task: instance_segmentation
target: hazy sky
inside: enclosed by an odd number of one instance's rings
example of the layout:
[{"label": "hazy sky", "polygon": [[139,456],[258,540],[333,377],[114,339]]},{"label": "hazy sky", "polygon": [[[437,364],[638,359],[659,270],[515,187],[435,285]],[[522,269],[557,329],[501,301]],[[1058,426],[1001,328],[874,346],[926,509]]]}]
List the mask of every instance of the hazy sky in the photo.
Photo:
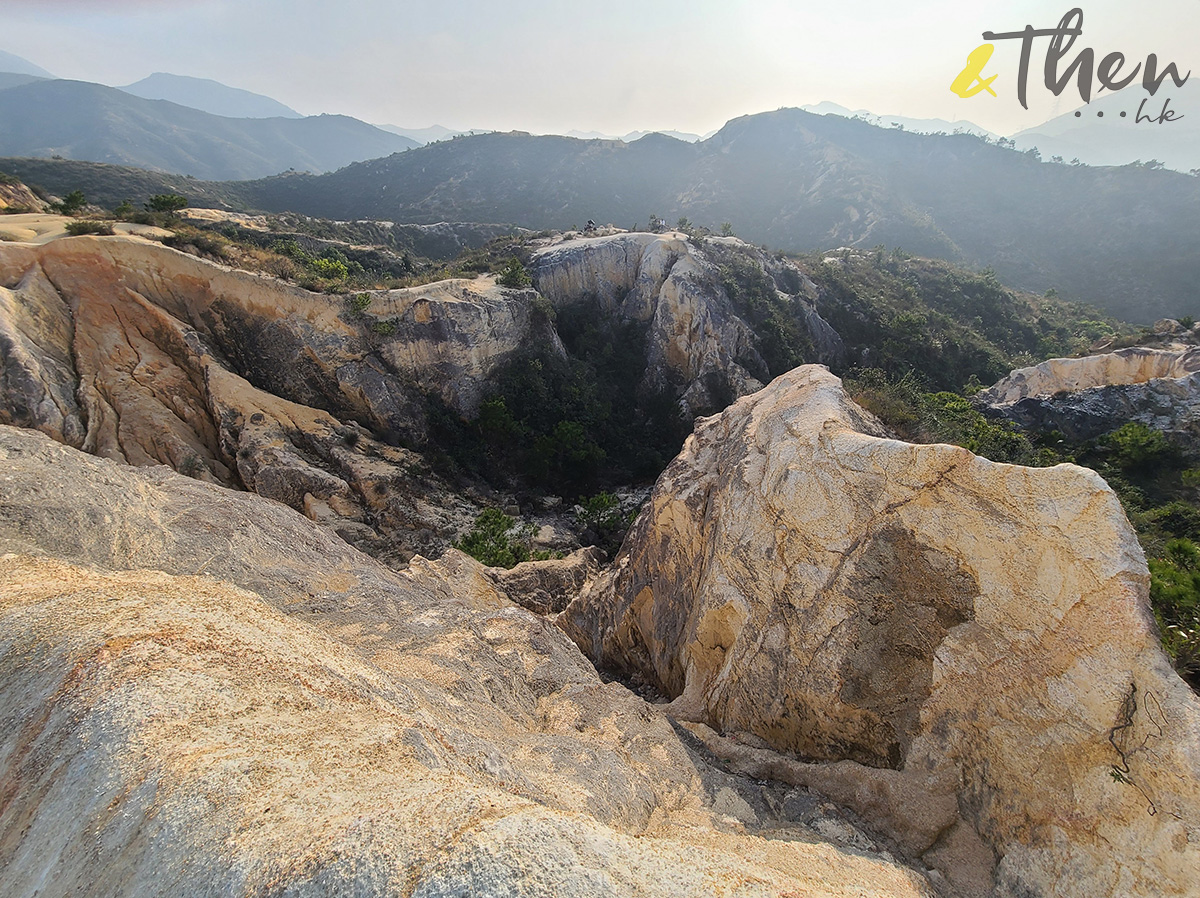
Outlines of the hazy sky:
[{"label": "hazy sky", "polygon": [[[429,2],[274,0],[0,0],[0,46],[61,76],[122,86],[157,71],[209,78],[270,96],[304,113],[339,112],[377,123],[562,133],[575,128],[619,134],[634,130],[669,129],[705,133],[740,115],[827,100],[884,114],[971,120],[1000,133],[1011,133],[1080,105],[1072,87],[1056,102],[1039,79],[1047,40],[1034,44],[1029,112],[1019,107],[1015,91],[1019,41],[1001,42],[985,71],[999,94],[960,99],[948,88],[985,32],[1053,27],[1070,7],[1067,3],[863,0],[831,3],[631,0],[437,0]],[[1134,65],[1152,52],[1195,73],[1172,105],[1200,116],[1200,0],[1095,0],[1083,3],[1084,31],[1068,59],[1087,45],[1101,56],[1120,49]]]}]

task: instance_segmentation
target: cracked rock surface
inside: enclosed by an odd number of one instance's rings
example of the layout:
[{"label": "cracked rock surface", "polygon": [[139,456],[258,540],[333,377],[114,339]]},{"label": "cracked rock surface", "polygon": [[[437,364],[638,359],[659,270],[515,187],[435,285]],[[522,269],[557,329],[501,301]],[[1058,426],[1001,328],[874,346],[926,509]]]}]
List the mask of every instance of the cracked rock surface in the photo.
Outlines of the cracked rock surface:
[{"label": "cracked rock surface", "polygon": [[630,896],[772,896],[931,898],[933,885],[804,789],[775,788],[711,768],[695,741],[678,734],[664,715],[617,684],[606,684],[557,627],[509,601],[481,565],[456,552],[393,572],[277,503],[156,468],[136,468],[83,454],[35,433],[0,425],[0,891],[6,896],[509,895],[539,898]]},{"label": "cracked rock surface", "polygon": [[949,445],[912,445],[889,439],[877,421],[853,404],[827,369],[805,365],[701,423],[659,481],[610,572],[597,579],[558,620],[598,666],[649,680],[672,700],[668,710],[693,724],[707,745],[751,771],[820,789],[858,810],[969,894],[1080,896],[1195,895],[1200,864],[1200,702],[1169,667],[1148,608],[1148,571],[1140,548],[1114,494],[1094,472],[1066,464],[1041,470],[993,463]]}]

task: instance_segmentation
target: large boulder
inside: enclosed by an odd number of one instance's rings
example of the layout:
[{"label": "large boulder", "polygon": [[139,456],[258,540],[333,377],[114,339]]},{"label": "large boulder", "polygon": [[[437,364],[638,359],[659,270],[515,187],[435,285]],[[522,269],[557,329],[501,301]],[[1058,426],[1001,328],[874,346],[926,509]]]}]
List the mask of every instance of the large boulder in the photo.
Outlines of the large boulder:
[{"label": "large boulder", "polygon": [[655,709],[616,684],[605,684],[563,633],[498,592],[484,567],[457,553],[394,573],[279,504],[155,468],[134,468],[81,454],[34,433],[0,426],[0,892],[6,896],[307,895],[439,896],[461,895],[586,896],[930,896],[926,879],[881,853],[867,853],[849,831],[845,849],[817,837],[846,828],[834,818],[801,827],[771,815],[766,787],[710,769]]},{"label": "large boulder", "polygon": [[1114,494],[1094,472],[1073,466],[1033,469],[992,463],[958,447],[898,443],[846,396],[839,381],[822,368],[807,365],[701,423],[660,479],[613,567],[565,610],[559,622],[598,665],[650,680],[672,700],[669,710],[713,736],[776,754],[773,763],[758,757],[755,770],[837,793],[967,893],[1012,896],[1186,896],[1200,887],[1200,702],[1174,673],[1160,647],[1147,600],[1148,574],[1143,554]]}]

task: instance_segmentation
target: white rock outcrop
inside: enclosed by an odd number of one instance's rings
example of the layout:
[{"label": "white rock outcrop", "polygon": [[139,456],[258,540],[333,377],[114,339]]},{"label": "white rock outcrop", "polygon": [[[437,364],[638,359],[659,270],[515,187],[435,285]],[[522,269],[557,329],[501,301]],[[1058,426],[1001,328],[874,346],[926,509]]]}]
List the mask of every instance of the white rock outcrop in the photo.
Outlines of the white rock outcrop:
[{"label": "white rock outcrop", "polygon": [[977,394],[976,403],[1024,428],[1040,432],[1059,431],[1071,440],[1084,441],[1106,434],[1132,421],[1166,434],[1182,449],[1191,453],[1200,438],[1200,348],[1178,346],[1174,350],[1136,347],[1074,359],[1053,359],[1030,368],[1016,370],[990,388]]},{"label": "white rock outcrop", "polygon": [[954,446],[899,443],[846,397],[839,381],[822,368],[807,365],[701,423],[661,478],[612,569],[570,605],[558,621],[598,665],[648,679],[672,699],[671,712],[700,724],[699,735],[755,773],[809,784],[849,803],[968,894],[1094,898],[1192,897],[1200,891],[1200,702],[1173,671],[1159,645],[1147,599],[1148,575],[1143,554],[1115,496],[1095,473],[1071,465],[1039,470],[995,464]]},{"label": "white rock outcrop", "polygon": [[1060,393],[1071,393],[1097,387],[1141,384],[1159,378],[1178,379],[1200,372],[1200,348],[1194,347],[1177,351],[1133,347],[1079,358],[1051,359],[1032,367],[1015,370],[1008,376],[978,395],[979,401],[992,406],[1008,405],[1029,397],[1048,398]]}]

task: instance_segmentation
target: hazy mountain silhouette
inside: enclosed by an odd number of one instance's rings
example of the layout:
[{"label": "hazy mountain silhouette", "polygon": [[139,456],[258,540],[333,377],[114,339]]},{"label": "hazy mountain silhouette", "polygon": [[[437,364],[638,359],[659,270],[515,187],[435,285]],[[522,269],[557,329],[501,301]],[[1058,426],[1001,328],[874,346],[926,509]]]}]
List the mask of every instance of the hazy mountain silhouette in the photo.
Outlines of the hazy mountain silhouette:
[{"label": "hazy mountain silhouette", "polygon": [[32,75],[41,78],[53,79],[57,77],[39,66],[19,56],[0,50],[0,72]]},{"label": "hazy mountain silhouette", "polygon": [[301,114],[270,97],[225,85],[213,80],[163,73],[155,73],[137,82],[118,89],[145,99],[166,100],[216,115],[238,118],[302,118]]},{"label": "hazy mountain silhouette", "polygon": [[415,146],[414,142],[346,116],[323,115],[297,119],[281,118],[260,119],[219,116],[163,100],[146,100],[117,89],[86,82],[44,79],[0,90],[0,156],[53,156],[126,165],[218,180],[253,178],[288,170],[331,171],[356,160],[369,159]]},{"label": "hazy mountain silhouette", "polygon": [[[1185,172],[1200,168],[1200,103],[1190,97],[1186,100],[1171,96],[1165,88],[1152,98],[1143,90],[1127,89],[1097,97],[1089,104],[1013,135],[1019,149],[1037,148],[1045,159],[1057,155],[1070,162],[1073,158],[1090,165],[1124,165],[1135,161],[1148,162],[1154,159],[1170,168]],[[1155,121],[1166,106],[1181,117],[1162,123]]]}]

